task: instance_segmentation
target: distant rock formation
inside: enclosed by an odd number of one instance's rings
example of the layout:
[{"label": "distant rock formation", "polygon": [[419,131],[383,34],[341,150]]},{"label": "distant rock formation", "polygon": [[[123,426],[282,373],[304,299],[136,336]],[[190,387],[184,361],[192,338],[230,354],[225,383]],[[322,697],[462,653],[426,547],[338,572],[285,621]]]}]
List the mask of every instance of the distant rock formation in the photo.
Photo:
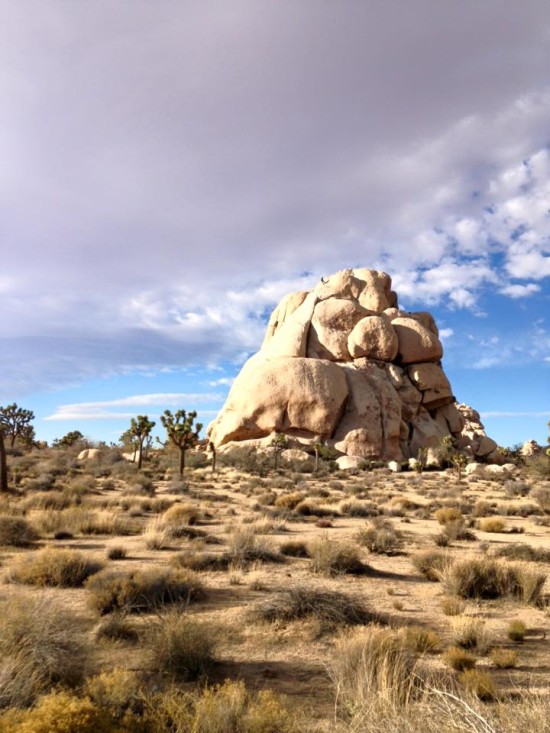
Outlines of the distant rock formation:
[{"label": "distant rock formation", "polygon": [[245,363],[230,392],[224,407],[208,429],[209,439],[217,447],[228,445],[269,445],[274,433],[284,433],[292,446],[303,448],[322,442],[347,456],[370,460],[401,461],[417,456],[420,450],[439,446],[444,437],[450,435],[457,439],[459,447],[471,456],[490,460],[496,456],[496,443],[486,436],[478,413],[465,405],[457,405],[448,380],[441,366],[443,351],[434,318],[427,312],[407,312],[399,309],[397,295],[391,288],[391,279],[386,273],[367,269],[347,269],[323,279],[313,290],[293,293],[286,296],[271,314],[262,348]]}]

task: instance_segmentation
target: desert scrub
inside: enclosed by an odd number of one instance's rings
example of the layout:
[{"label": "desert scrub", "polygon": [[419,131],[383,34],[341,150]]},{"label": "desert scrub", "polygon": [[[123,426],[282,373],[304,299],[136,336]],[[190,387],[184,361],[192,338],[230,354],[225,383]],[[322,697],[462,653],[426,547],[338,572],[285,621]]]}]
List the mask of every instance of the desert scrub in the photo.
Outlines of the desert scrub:
[{"label": "desert scrub", "polygon": [[114,730],[107,715],[88,698],[79,698],[65,691],[51,693],[41,698],[35,707],[28,711],[18,710],[9,710],[0,717],[0,733],[74,733],[110,733]]},{"label": "desert scrub", "polygon": [[465,670],[474,668],[477,661],[473,655],[462,648],[457,646],[451,646],[444,652],[443,659],[444,663],[454,670],[461,672]]},{"label": "desert scrub", "polygon": [[494,641],[494,634],[490,627],[489,629],[484,620],[473,617],[466,616],[464,617],[456,617],[451,620],[451,629],[450,634],[453,644],[462,648],[472,650],[474,649],[483,654],[492,648]]},{"label": "desert scrub", "polygon": [[358,531],[355,538],[360,545],[367,548],[372,553],[378,554],[395,555],[400,551],[403,545],[403,536],[393,525],[389,520],[377,517],[366,524],[364,528]]},{"label": "desert scrub", "polygon": [[107,549],[107,555],[108,559],[113,560],[119,560],[123,559],[127,557],[127,548],[120,546],[112,546]]},{"label": "desert scrub", "polygon": [[447,616],[456,616],[460,615],[464,612],[465,608],[465,604],[463,600],[453,596],[442,598],[441,603],[441,608],[443,613]]},{"label": "desert scrub", "polygon": [[205,571],[226,571],[232,563],[231,557],[228,552],[221,553],[217,553],[189,550],[176,553],[171,559],[171,564],[177,567],[187,568],[196,572]]},{"label": "desert scrub", "polygon": [[184,693],[176,689],[169,690],[158,698],[160,723],[158,730],[168,730],[167,725],[176,720],[178,733],[243,733],[294,733],[298,731],[307,730],[307,726],[286,708],[281,698],[270,691],[253,692],[248,690],[243,682],[226,680],[223,684],[188,693]]},{"label": "desert scrub", "polygon": [[83,553],[66,549],[45,548],[29,554],[21,555],[14,559],[7,571],[6,579],[10,582],[42,586],[65,587],[80,587],[91,576],[101,570],[103,566],[101,562],[88,558]]},{"label": "desert scrub", "polygon": [[324,536],[313,541],[308,545],[308,549],[311,560],[311,568],[314,573],[318,573],[326,575],[349,574],[364,574],[369,572],[372,568],[362,562],[357,547],[352,542],[343,540],[341,541],[332,540],[328,536]]},{"label": "desert scrub", "polygon": [[15,599],[3,604],[0,610],[0,707],[17,706],[26,706],[34,702],[38,696],[47,692],[55,685],[72,686],[80,684],[87,664],[88,649],[80,640],[76,620],[48,598],[42,596],[32,599]]},{"label": "desert scrub", "polygon": [[405,646],[415,652],[422,654],[433,654],[438,652],[441,646],[442,641],[440,636],[435,632],[420,626],[405,626],[402,633]]},{"label": "desert scrub", "polygon": [[497,688],[493,679],[489,673],[476,669],[468,669],[460,673],[459,680],[464,689],[468,692],[474,695],[479,699],[485,702],[489,702],[494,701],[497,697]]},{"label": "desert scrub", "polygon": [[215,664],[215,652],[217,644],[216,633],[212,626],[204,622],[197,621],[178,610],[171,610],[160,615],[150,628],[147,635],[147,641],[150,651],[152,668],[156,670],[162,675],[168,675],[179,679],[188,681],[207,676],[212,670]]},{"label": "desert scrub", "polygon": [[274,502],[274,506],[277,507],[292,510],[306,498],[302,492],[292,492],[290,493],[281,495],[276,498]]},{"label": "desert scrub", "polygon": [[435,550],[427,550],[415,554],[412,558],[412,563],[415,569],[419,571],[426,578],[431,581],[436,582],[440,580],[443,569],[450,563],[449,554]]},{"label": "desert scrub", "polygon": [[375,621],[381,621],[380,615],[372,612],[362,599],[354,596],[338,592],[322,591],[306,587],[295,587],[276,594],[256,606],[251,612],[251,616],[255,619],[269,622],[280,621],[286,622],[304,618],[312,618],[324,624],[331,625],[362,625]]},{"label": "desert scrub", "polygon": [[114,612],[101,619],[94,631],[94,636],[96,640],[104,640],[112,642],[136,642],[139,638],[138,630],[133,622],[122,612]]},{"label": "desert scrub", "polygon": [[441,582],[446,593],[464,598],[483,599],[494,599],[506,596],[513,596],[523,602],[537,605],[541,600],[542,592],[546,578],[545,574],[523,565],[509,563],[489,558],[469,558],[461,560],[457,560],[446,565],[441,572]]},{"label": "desert scrub", "polygon": [[232,564],[239,566],[246,566],[252,562],[284,562],[285,558],[273,549],[271,543],[263,536],[258,536],[255,532],[253,527],[239,527],[229,536],[227,554]]},{"label": "desert scrub", "polygon": [[493,665],[499,669],[509,669],[517,667],[517,655],[515,651],[498,647],[490,651],[490,658]]},{"label": "desert scrub", "polygon": [[356,499],[347,499],[349,500],[344,500],[338,505],[339,512],[342,516],[357,517],[375,517],[380,514],[380,510],[374,502],[366,501],[360,501]]},{"label": "desert scrub", "polygon": [[0,515],[0,546],[25,547],[33,543],[37,538],[37,534],[25,518],[7,515]]},{"label": "desert scrub", "polygon": [[506,525],[505,521],[501,518],[497,517],[488,517],[478,520],[477,524],[478,530],[489,533],[502,533],[506,532]]},{"label": "desert scrub", "polygon": [[198,506],[188,503],[182,504],[174,504],[162,514],[162,524],[171,530],[174,536],[177,536],[178,528],[183,525],[191,526],[197,524],[201,518],[201,512]]},{"label": "desert scrub", "polygon": [[205,594],[203,585],[193,571],[182,569],[154,570],[122,572],[105,569],[90,578],[86,586],[89,592],[91,606],[103,615],[117,610],[136,613],[158,610],[163,606],[171,604],[192,602],[203,598]]},{"label": "desert scrub", "polygon": [[434,518],[443,526],[451,522],[464,522],[464,518],[460,510],[456,508],[446,507],[448,508],[440,508],[434,512]]},{"label": "desert scrub", "polygon": [[290,557],[309,558],[309,552],[306,543],[302,541],[296,540],[289,540],[284,542],[279,546],[279,550],[282,555]]},{"label": "desert scrub", "polygon": [[508,638],[512,641],[517,642],[523,642],[526,634],[527,628],[525,623],[519,619],[515,619],[510,622],[508,626],[507,633]]},{"label": "desert scrub", "polygon": [[550,550],[539,548],[535,548],[529,545],[521,543],[513,543],[496,549],[494,552],[495,556],[505,558],[511,560],[517,560],[535,562],[541,562],[550,563]]},{"label": "desert scrub", "polygon": [[418,677],[414,674],[416,665],[415,655],[405,646],[399,632],[374,625],[342,635],[337,641],[329,670],[329,674],[338,694],[338,704],[344,713],[352,716],[359,711],[368,709],[374,701],[378,703],[385,703],[392,708],[405,706],[412,699],[419,684]]},{"label": "desert scrub", "polygon": [[126,669],[116,668],[86,680],[83,692],[87,698],[100,710],[109,722],[108,733],[153,733],[146,705],[147,694],[145,689],[135,672]]}]

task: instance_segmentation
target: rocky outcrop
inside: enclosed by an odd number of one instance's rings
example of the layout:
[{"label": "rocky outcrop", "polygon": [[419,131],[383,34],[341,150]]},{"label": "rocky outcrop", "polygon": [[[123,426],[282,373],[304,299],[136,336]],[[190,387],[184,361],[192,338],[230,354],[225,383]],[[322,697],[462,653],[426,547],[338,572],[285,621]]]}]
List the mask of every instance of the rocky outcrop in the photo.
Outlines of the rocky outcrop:
[{"label": "rocky outcrop", "polygon": [[446,436],[452,435],[460,448],[473,458],[490,460],[498,447],[485,433],[477,412],[464,405],[457,405],[441,363],[443,352],[434,318],[427,312],[409,313],[398,308],[397,296],[386,273],[366,269],[342,270],[321,281],[313,290],[288,294],[271,314],[262,348],[243,367],[233,385],[223,408],[208,430],[210,441],[217,447],[238,443],[266,445],[274,433],[284,433],[289,439],[289,446],[309,450],[317,443],[323,442],[343,455],[357,459],[399,461],[415,458],[422,449],[436,450]]}]

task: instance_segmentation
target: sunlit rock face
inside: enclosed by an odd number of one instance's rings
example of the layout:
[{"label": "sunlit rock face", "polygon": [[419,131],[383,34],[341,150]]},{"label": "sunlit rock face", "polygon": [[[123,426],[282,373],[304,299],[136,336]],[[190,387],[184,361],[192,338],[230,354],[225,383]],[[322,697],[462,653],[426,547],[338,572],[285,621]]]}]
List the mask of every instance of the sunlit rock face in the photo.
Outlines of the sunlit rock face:
[{"label": "sunlit rock face", "polygon": [[419,450],[438,446],[445,436],[451,435],[458,440],[461,448],[473,457],[488,458],[497,446],[484,432],[477,413],[466,406],[457,406],[441,363],[443,351],[435,321],[429,313],[400,311],[389,274],[362,268],[343,270],[322,280],[314,289],[286,295],[272,313],[261,349],[244,365],[231,390],[223,408],[208,430],[210,440],[217,448],[229,444],[268,445],[274,433],[284,433],[293,445],[305,447],[321,442],[333,447],[343,455],[369,459],[401,461],[418,455]]}]

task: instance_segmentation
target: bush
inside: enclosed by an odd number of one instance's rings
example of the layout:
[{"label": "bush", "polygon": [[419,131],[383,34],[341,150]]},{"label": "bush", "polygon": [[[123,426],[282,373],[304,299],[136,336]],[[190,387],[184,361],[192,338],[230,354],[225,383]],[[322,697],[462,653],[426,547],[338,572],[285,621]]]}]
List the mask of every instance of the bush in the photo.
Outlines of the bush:
[{"label": "bush", "polygon": [[430,653],[436,653],[439,649],[441,645],[441,637],[435,632],[420,626],[406,626],[403,630],[404,644],[413,651],[421,654]]},{"label": "bush", "polygon": [[306,498],[302,492],[290,492],[292,493],[280,495],[274,502],[274,506],[287,509],[292,510]]},{"label": "bush", "polygon": [[463,613],[465,606],[464,602],[460,599],[455,597],[444,597],[441,601],[441,607],[444,614],[448,616],[457,616]]},{"label": "bush", "polygon": [[42,586],[65,587],[80,587],[91,576],[97,573],[102,567],[102,563],[89,559],[83,554],[76,551],[64,549],[45,548],[33,553],[17,557],[9,567],[7,578],[11,582]]},{"label": "bush", "polygon": [[507,633],[508,638],[512,641],[519,642],[523,642],[526,634],[527,628],[524,622],[518,619],[510,621],[508,628]]},{"label": "bush", "polygon": [[416,664],[414,655],[403,644],[398,631],[371,626],[342,637],[337,641],[329,673],[338,694],[338,702],[345,713],[353,715],[357,710],[367,710],[375,700],[377,704],[385,702],[393,708],[405,706],[413,697],[418,684],[418,677],[414,674]]},{"label": "bush", "polygon": [[494,636],[491,630],[487,628],[484,620],[472,617],[460,617],[452,619],[451,633],[452,639],[455,645],[465,649],[475,649],[482,653],[486,653],[493,645]]},{"label": "bush", "polygon": [[113,546],[108,548],[107,555],[108,559],[113,560],[119,560],[123,559],[127,557],[127,549],[121,546]]},{"label": "bush", "polygon": [[358,551],[355,545],[347,541],[335,541],[326,536],[310,542],[308,548],[312,563],[312,568],[313,572],[326,575],[345,574],[364,574],[370,571],[370,567],[362,562]]},{"label": "bush", "polygon": [[282,555],[290,557],[309,558],[309,552],[306,543],[302,541],[290,540],[285,542],[281,543],[279,550]]},{"label": "bush", "polygon": [[62,691],[52,693],[42,698],[33,709],[26,711],[10,711],[0,718],[0,730],[10,731],[10,733],[76,733],[112,733],[113,729],[107,716],[88,698],[79,698],[66,692]]},{"label": "bush", "polygon": [[151,651],[153,668],[161,674],[167,674],[185,680],[193,680],[205,676],[212,670],[215,661],[214,656],[216,645],[216,639],[211,627],[185,615],[178,611],[171,611],[161,615],[149,631],[148,640]]},{"label": "bush", "polygon": [[451,522],[463,522],[464,518],[462,514],[459,509],[455,508],[451,508],[441,508],[437,510],[434,514],[434,518],[443,526]]},{"label": "bush", "polygon": [[460,682],[467,691],[483,701],[487,702],[494,701],[497,696],[497,689],[494,681],[490,674],[476,669],[467,669],[460,674],[459,678]]},{"label": "bush", "polygon": [[37,535],[26,519],[8,515],[0,515],[0,546],[26,547],[37,539]]},{"label": "bush", "polygon": [[473,668],[476,663],[476,658],[472,655],[460,647],[456,646],[452,646],[448,648],[443,656],[443,661],[451,668],[456,671],[462,671]]},{"label": "bush", "polygon": [[194,573],[184,569],[178,570],[174,569],[124,572],[106,569],[90,578],[86,586],[90,594],[90,604],[103,615],[118,610],[137,613],[157,610],[168,604],[193,602],[205,596],[203,585]]},{"label": "bush", "polygon": [[80,683],[85,669],[88,650],[80,641],[75,630],[75,620],[49,599],[40,597],[33,599],[14,599],[1,607],[0,630],[0,707],[29,705],[40,695],[49,691],[53,685],[74,686]]},{"label": "bush", "polygon": [[146,694],[140,681],[135,672],[120,668],[116,668],[88,679],[84,688],[84,693],[109,721],[109,733],[149,733],[151,729],[145,707]]},{"label": "bush", "polygon": [[178,719],[178,731],[193,731],[193,733],[294,733],[298,730],[303,730],[299,722],[283,705],[280,698],[270,691],[251,692],[246,689],[244,682],[227,680],[224,684],[206,688],[202,691],[189,695],[174,693],[165,697],[165,705],[169,711],[169,719]]},{"label": "bush", "polygon": [[380,514],[380,510],[374,502],[369,502],[354,500],[344,500],[339,505],[339,511],[343,516],[356,517],[375,517]]},{"label": "bush", "polygon": [[445,566],[441,574],[442,585],[447,593],[464,598],[483,599],[494,599],[506,596],[513,596],[526,603],[536,604],[540,602],[546,575],[520,565],[513,565],[496,560],[472,558],[456,561]]},{"label": "bush", "polygon": [[341,593],[328,591],[322,591],[305,587],[295,587],[277,594],[258,605],[252,612],[253,617],[265,621],[291,621],[304,618],[313,618],[320,622],[332,625],[360,625],[380,620],[380,616],[372,612],[361,599]]},{"label": "bush", "polygon": [[529,545],[521,543],[513,543],[496,549],[495,552],[495,556],[515,560],[550,563],[550,550],[535,548]]},{"label": "bush", "polygon": [[498,669],[510,669],[516,667],[517,663],[517,655],[515,651],[501,648],[496,648],[491,651],[490,656],[491,661]]},{"label": "bush", "polygon": [[480,519],[478,523],[478,530],[489,533],[504,533],[506,530],[506,525],[503,519],[496,517],[487,517],[489,518]]},{"label": "bush", "polygon": [[232,564],[236,565],[245,566],[253,562],[271,562],[280,563],[285,561],[284,557],[272,549],[270,542],[264,537],[258,537],[252,527],[242,527],[235,530],[229,538],[228,547],[228,556]]},{"label": "bush", "polygon": [[139,639],[139,634],[133,623],[128,620],[124,613],[114,612],[101,620],[95,630],[95,639],[100,640],[105,639],[111,641],[134,642]]},{"label": "bush", "polygon": [[442,571],[449,562],[449,558],[448,554],[435,550],[428,550],[416,554],[412,558],[412,564],[421,574],[429,580],[435,582],[440,580]]},{"label": "bush", "polygon": [[191,504],[174,504],[162,514],[162,522],[165,527],[170,528],[174,536],[178,536],[177,531],[179,526],[184,525],[192,526],[200,520],[201,516],[200,510],[195,506]]},{"label": "bush", "polygon": [[377,554],[395,555],[399,552],[403,544],[402,534],[395,528],[389,520],[382,518],[375,518],[356,534],[356,540],[359,544],[365,547],[371,552]]}]

